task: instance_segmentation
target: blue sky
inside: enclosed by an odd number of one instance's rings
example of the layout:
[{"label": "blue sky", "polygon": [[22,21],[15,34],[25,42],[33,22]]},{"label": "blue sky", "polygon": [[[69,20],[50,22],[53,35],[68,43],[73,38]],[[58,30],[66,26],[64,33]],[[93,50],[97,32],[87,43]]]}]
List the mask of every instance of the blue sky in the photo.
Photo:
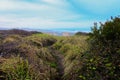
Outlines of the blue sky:
[{"label": "blue sky", "polygon": [[63,28],[75,28],[90,29],[90,27],[92,27],[94,22],[103,22],[110,18],[110,16],[118,16],[120,13],[120,4],[119,6],[120,0],[0,0],[0,28],[29,28],[40,29],[44,29]]}]

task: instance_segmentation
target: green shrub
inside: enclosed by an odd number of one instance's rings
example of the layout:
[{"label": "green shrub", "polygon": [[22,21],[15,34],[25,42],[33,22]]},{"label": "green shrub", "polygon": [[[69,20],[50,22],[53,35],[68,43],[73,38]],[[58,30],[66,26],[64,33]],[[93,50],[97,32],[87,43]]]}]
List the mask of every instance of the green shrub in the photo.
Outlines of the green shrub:
[{"label": "green shrub", "polygon": [[89,80],[87,79],[92,80],[120,80],[120,75],[119,70],[120,72],[120,65],[119,67],[120,62],[119,57],[120,59],[120,52],[119,54],[120,46],[120,18],[118,17],[116,17],[112,19],[111,20],[106,22],[103,25],[101,22],[99,29],[96,23],[95,24],[90,35],[89,44],[90,42],[90,51],[89,51],[90,53],[86,56],[86,60],[85,63],[79,73],[80,73],[80,74],[79,78],[83,80]]}]

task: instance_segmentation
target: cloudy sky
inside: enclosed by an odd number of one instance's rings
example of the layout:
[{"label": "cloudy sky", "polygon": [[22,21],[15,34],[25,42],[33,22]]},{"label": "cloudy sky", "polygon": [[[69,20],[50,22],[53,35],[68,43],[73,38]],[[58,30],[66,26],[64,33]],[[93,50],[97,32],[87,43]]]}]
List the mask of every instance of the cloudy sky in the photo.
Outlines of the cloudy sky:
[{"label": "cloudy sky", "polygon": [[110,18],[110,16],[116,16],[120,14],[120,0],[0,0],[0,28],[29,28],[44,29],[63,28],[85,28],[89,29],[93,24],[95,22],[103,22]]}]

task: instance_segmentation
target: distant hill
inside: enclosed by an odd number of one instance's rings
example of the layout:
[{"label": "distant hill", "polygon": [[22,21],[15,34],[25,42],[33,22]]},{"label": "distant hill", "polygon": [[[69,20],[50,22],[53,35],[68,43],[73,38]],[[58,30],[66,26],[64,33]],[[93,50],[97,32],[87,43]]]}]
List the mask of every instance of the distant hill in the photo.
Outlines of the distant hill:
[{"label": "distant hill", "polygon": [[89,33],[83,32],[79,32],[75,33],[75,35],[89,35]]},{"label": "distant hill", "polygon": [[29,36],[33,34],[40,33],[42,32],[32,31],[28,31],[16,29],[12,29],[10,30],[0,30],[0,35],[4,36],[4,37],[14,34],[22,36]]}]

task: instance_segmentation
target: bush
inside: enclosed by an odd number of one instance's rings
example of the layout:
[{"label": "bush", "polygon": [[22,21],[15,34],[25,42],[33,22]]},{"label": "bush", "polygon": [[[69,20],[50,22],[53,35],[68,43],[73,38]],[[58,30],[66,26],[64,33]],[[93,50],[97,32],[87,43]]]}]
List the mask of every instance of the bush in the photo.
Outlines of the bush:
[{"label": "bush", "polygon": [[114,17],[116,18],[113,18],[109,21],[105,22],[104,24],[100,23],[100,27],[98,29],[97,23],[95,23],[93,29],[92,27],[92,32],[91,32],[89,41],[90,43],[90,54],[87,55],[86,58],[85,64],[84,64],[82,69],[80,70],[80,74],[79,78],[83,80],[89,80],[87,79],[92,80],[120,80],[120,72],[119,74],[120,68],[120,59],[119,61],[120,55],[120,51],[119,53],[120,49],[120,18],[118,17]]}]

